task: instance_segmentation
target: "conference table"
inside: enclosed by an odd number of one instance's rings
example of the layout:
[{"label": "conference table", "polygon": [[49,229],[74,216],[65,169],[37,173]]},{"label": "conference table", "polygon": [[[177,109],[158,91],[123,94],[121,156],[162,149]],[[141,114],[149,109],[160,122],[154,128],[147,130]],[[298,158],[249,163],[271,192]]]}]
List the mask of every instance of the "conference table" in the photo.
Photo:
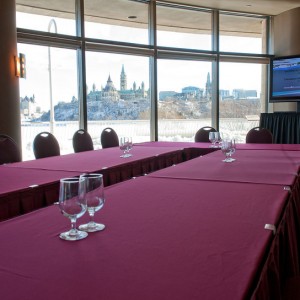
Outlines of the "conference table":
[{"label": "conference table", "polygon": [[117,147],[45,158],[4,165],[0,166],[0,221],[7,219],[56,202],[58,198],[59,181],[61,178],[77,176],[84,173],[99,172],[103,175],[104,185],[107,186],[135,177],[144,175],[152,172],[211,152],[216,150],[209,147],[207,143],[163,143],[159,146],[154,143],[142,143],[140,144],[135,144],[132,151],[132,156],[128,158],[121,158],[122,151]]},{"label": "conference table", "polygon": [[162,177],[189,179],[197,179],[219,181],[226,181],[262,184],[276,184],[290,186],[295,182],[299,171],[300,161],[300,152],[296,151],[276,151],[262,150],[239,150],[232,156],[237,160],[232,163],[221,163],[225,158],[224,154],[220,151],[215,152],[199,158],[188,161],[183,164],[179,164],[172,167],[160,170],[149,175],[150,176],[164,178]]},{"label": "conference table", "polygon": [[[300,161],[300,153],[295,149],[276,149],[271,146],[258,145],[253,149],[243,146],[234,153],[235,162],[225,164],[220,150],[154,171],[147,175],[109,185],[105,189],[105,206],[97,213],[94,219],[107,225],[103,232],[90,233],[86,239],[75,242],[68,242],[60,239],[58,234],[69,229],[70,221],[62,215],[57,205],[48,206],[0,223],[1,250],[0,271],[1,293],[4,299],[123,299],[260,299],[281,299],[285,280],[289,277],[299,275],[300,183],[298,176]],[[143,144],[135,148],[161,148],[157,145]],[[89,216],[85,215],[77,221],[78,225],[87,222]],[[30,168],[6,166],[10,170],[29,170]],[[50,181],[56,170],[45,170]],[[72,169],[58,171],[70,173],[78,173]],[[164,148],[169,146],[161,144]]]}]

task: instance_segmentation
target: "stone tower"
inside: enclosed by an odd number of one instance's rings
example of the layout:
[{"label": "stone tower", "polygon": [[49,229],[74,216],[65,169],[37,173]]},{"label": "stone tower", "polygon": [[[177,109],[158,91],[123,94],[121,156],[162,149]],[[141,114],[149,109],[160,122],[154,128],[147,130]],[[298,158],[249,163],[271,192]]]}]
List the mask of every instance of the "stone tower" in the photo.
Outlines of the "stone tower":
[{"label": "stone tower", "polygon": [[124,65],[122,65],[122,69],[120,77],[120,89],[121,91],[126,90],[127,90],[127,75],[125,73],[124,69]]},{"label": "stone tower", "polygon": [[208,100],[211,99],[212,87],[212,86],[210,78],[210,74],[208,71],[207,78],[205,89],[205,95]]}]

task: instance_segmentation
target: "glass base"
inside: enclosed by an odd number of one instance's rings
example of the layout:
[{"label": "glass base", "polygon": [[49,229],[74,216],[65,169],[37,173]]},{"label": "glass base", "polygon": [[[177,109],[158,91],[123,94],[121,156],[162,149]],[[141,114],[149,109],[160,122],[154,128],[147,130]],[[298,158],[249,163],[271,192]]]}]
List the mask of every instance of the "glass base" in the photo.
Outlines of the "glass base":
[{"label": "glass base", "polygon": [[88,222],[90,223],[80,225],[79,228],[79,229],[84,231],[87,232],[92,232],[101,231],[105,229],[105,225],[103,224],[98,223],[94,222]]},{"label": "glass base", "polygon": [[124,154],[119,157],[124,158],[130,157],[133,155],[129,153],[128,154]]},{"label": "glass base", "polygon": [[223,162],[230,163],[235,161],[237,159],[231,158],[224,158],[226,159],[222,160]]},{"label": "glass base", "polygon": [[62,233],[59,236],[61,239],[69,241],[74,241],[83,239],[87,237],[88,235],[88,233],[84,231],[74,230],[70,230],[70,231]]}]

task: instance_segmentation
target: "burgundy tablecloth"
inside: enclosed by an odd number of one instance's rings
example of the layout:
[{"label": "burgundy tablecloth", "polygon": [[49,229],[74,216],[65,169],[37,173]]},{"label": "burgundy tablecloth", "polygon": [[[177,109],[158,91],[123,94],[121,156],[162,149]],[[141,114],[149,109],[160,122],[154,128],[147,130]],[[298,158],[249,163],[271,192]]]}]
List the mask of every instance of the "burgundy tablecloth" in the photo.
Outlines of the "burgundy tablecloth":
[{"label": "burgundy tablecloth", "polygon": [[38,170],[34,169],[10,168],[4,166],[0,166],[0,220],[7,219],[33,210],[54,202],[58,200],[58,195],[59,179],[66,177],[72,177],[79,174],[76,172],[60,171]]},{"label": "burgundy tablecloth", "polygon": [[129,164],[136,161],[166,155],[173,151],[173,153],[180,154],[181,149],[177,147],[176,149],[171,149],[167,147],[134,147],[131,152],[134,156],[126,158],[122,158],[119,156],[123,153],[118,147],[89,151],[47,158],[16,163],[8,165],[10,167],[38,169],[55,170],[86,172],[91,172],[98,170]]},{"label": "burgundy tablecloth", "polygon": [[237,149],[242,150],[246,149],[247,150],[275,150],[294,151],[300,151],[300,144],[258,144],[252,143],[254,144],[237,144]]},{"label": "burgundy tablecloth", "polygon": [[118,147],[110,148],[71,154],[34,160],[11,164],[6,167],[15,168],[36,169],[45,170],[70,171],[80,173],[101,172],[104,177],[104,182],[105,186],[129,179],[136,176],[140,176],[181,162],[184,160],[182,149],[177,147],[173,149],[169,147],[134,147],[132,151],[133,156],[128,158],[121,158],[122,151]]},{"label": "burgundy tablecloth", "polygon": [[263,184],[268,184],[291,185],[293,184],[298,173],[300,162],[300,152],[292,151],[246,150],[238,151],[234,154],[235,162],[231,163],[223,163],[224,156],[222,152],[218,151],[169,168],[161,170],[149,175],[153,177],[160,177],[206,180],[221,181],[244,182]]},{"label": "burgundy tablecloth", "polygon": [[210,143],[206,143],[186,142],[175,142],[159,141],[157,142],[147,142],[139,143],[135,144],[135,146],[140,147],[150,147],[159,147],[178,148],[182,149],[183,153],[183,157],[184,161],[192,159],[213,152],[217,150],[216,148],[212,148],[210,147]]},{"label": "burgundy tablecloth", "polygon": [[[35,300],[70,299],[107,299],[111,300],[140,299],[146,300],[219,299],[244,299],[249,297],[268,248],[273,239],[273,232],[263,229],[266,223],[277,225],[287,201],[288,192],[278,185],[260,185],[226,182],[219,182],[217,189],[214,182],[204,181],[150,178],[146,176],[112,186],[105,189],[106,201],[104,208],[96,216],[96,220],[105,223],[107,227],[103,232],[90,234],[87,239],[77,242],[67,242],[59,239],[59,233],[69,228],[69,221],[60,214],[58,207],[50,207],[4,222],[0,223],[1,252],[0,269],[1,297],[6,300],[25,299]],[[79,223],[87,220],[85,215]]]},{"label": "burgundy tablecloth", "polygon": [[185,148],[197,148],[206,149],[210,147],[210,143],[194,142],[180,142],[162,141],[159,141],[155,142],[146,142],[133,144],[136,146],[145,146],[150,147],[148,146],[155,147],[176,147],[184,149]]}]

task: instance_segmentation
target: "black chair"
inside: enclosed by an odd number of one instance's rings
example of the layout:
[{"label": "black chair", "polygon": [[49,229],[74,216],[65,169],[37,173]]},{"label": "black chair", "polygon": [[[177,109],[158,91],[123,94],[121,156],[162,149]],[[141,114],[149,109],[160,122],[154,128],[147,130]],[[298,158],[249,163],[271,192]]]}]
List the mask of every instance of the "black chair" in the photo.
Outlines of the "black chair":
[{"label": "black chair", "polygon": [[17,145],[13,139],[7,135],[3,134],[0,134],[0,164],[4,164],[8,163],[19,162],[21,161],[21,156],[20,151]]},{"label": "black chair", "polygon": [[273,137],[272,133],[268,129],[259,127],[255,127],[250,130],[249,131],[246,136],[246,143],[254,143],[269,144],[273,143]]},{"label": "black chair", "polygon": [[108,127],[103,130],[101,134],[101,144],[103,149],[106,148],[114,147],[118,147],[119,145],[119,139],[117,134],[114,130],[114,129]]},{"label": "black chair", "polygon": [[216,132],[216,128],[215,130],[214,128],[209,126],[206,126],[201,128],[196,132],[195,137],[195,142],[210,142],[209,139],[209,133],[212,132]]},{"label": "black chair", "polygon": [[57,140],[54,135],[48,132],[40,132],[35,138],[33,142],[33,151],[36,159],[54,156],[59,156],[60,154],[60,148]]},{"label": "black chair", "polygon": [[75,153],[86,151],[94,150],[93,142],[91,137],[89,133],[83,129],[80,129],[76,131],[73,136],[73,148]]}]

